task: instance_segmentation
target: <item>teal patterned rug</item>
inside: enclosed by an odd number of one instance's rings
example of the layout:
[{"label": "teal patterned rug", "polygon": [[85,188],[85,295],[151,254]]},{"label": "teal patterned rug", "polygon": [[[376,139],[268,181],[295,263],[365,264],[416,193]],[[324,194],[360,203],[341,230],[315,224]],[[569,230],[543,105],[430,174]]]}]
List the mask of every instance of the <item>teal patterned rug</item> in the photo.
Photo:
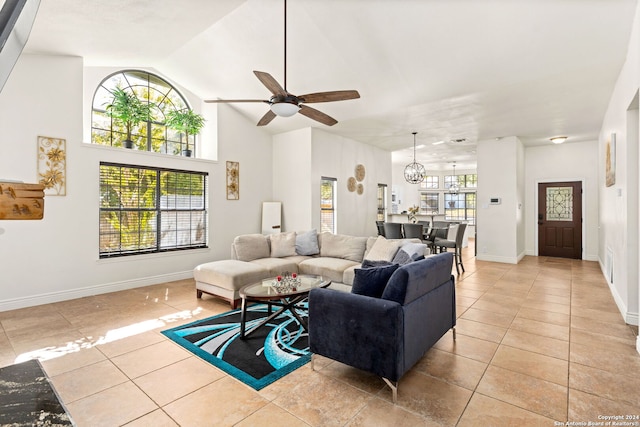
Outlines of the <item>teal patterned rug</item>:
[{"label": "teal patterned rug", "polygon": [[[308,345],[308,335],[292,314],[285,312],[254,332],[248,338],[240,339],[240,309],[232,311],[167,330],[161,332],[176,343],[255,389],[259,390],[307,363],[311,356]],[[250,330],[268,316],[268,307],[264,303],[247,308],[246,330]],[[302,317],[308,316],[305,309],[296,311]]]}]

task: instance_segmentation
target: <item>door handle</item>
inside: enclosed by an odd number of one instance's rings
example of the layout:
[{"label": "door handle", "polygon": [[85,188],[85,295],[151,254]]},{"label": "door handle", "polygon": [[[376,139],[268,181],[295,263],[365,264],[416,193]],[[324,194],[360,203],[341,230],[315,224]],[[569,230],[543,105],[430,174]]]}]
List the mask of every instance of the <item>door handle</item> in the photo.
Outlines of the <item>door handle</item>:
[{"label": "door handle", "polygon": [[543,223],[544,222],[540,221],[539,220],[538,225],[543,225]]}]

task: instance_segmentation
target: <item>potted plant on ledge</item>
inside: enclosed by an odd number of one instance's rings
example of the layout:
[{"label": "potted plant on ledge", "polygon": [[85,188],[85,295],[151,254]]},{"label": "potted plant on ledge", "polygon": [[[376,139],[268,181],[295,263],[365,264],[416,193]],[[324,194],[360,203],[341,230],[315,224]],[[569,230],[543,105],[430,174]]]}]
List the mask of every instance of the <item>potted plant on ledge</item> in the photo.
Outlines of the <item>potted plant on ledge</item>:
[{"label": "potted plant on ledge", "polygon": [[115,88],[113,92],[113,98],[112,103],[106,106],[106,113],[113,119],[121,122],[124,126],[126,130],[126,138],[123,143],[126,148],[133,148],[133,142],[131,138],[132,129],[141,122],[149,120],[151,109],[151,104],[141,101],[134,93],[130,93],[120,88]]},{"label": "potted plant on ledge", "polygon": [[187,157],[191,157],[192,151],[189,145],[189,134],[194,136],[198,134],[204,126],[205,119],[201,115],[196,113],[189,109],[184,109],[182,110],[174,110],[169,112],[166,117],[165,124],[168,127],[172,129],[185,134],[186,138],[186,148],[183,152],[183,155]]}]

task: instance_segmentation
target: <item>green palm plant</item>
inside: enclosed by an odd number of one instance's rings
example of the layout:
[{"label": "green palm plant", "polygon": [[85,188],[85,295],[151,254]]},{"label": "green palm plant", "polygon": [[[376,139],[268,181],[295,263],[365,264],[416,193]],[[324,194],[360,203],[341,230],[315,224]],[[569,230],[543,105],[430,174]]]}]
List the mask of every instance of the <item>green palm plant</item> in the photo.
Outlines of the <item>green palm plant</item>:
[{"label": "green palm plant", "polygon": [[169,112],[166,117],[165,124],[168,127],[177,131],[185,134],[186,138],[186,147],[185,154],[190,157],[191,151],[189,147],[189,135],[197,135],[204,126],[205,120],[201,115],[196,113],[189,109],[183,109],[181,110],[174,110]]},{"label": "green palm plant", "polygon": [[134,93],[130,93],[118,87],[113,90],[113,99],[111,103],[106,106],[106,113],[113,119],[120,121],[125,127],[127,136],[124,142],[127,148],[132,148],[132,144],[131,135],[133,127],[141,122],[149,120],[151,112],[152,104],[140,100]]}]

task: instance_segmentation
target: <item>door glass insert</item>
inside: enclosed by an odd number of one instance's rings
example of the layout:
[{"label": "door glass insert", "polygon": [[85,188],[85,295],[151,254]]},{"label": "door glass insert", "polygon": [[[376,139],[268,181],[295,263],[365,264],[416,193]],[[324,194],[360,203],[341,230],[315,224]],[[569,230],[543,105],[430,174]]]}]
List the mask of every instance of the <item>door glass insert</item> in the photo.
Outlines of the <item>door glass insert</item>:
[{"label": "door glass insert", "polygon": [[546,203],[547,207],[546,212],[546,221],[573,221],[573,187],[548,187],[546,190]]}]

